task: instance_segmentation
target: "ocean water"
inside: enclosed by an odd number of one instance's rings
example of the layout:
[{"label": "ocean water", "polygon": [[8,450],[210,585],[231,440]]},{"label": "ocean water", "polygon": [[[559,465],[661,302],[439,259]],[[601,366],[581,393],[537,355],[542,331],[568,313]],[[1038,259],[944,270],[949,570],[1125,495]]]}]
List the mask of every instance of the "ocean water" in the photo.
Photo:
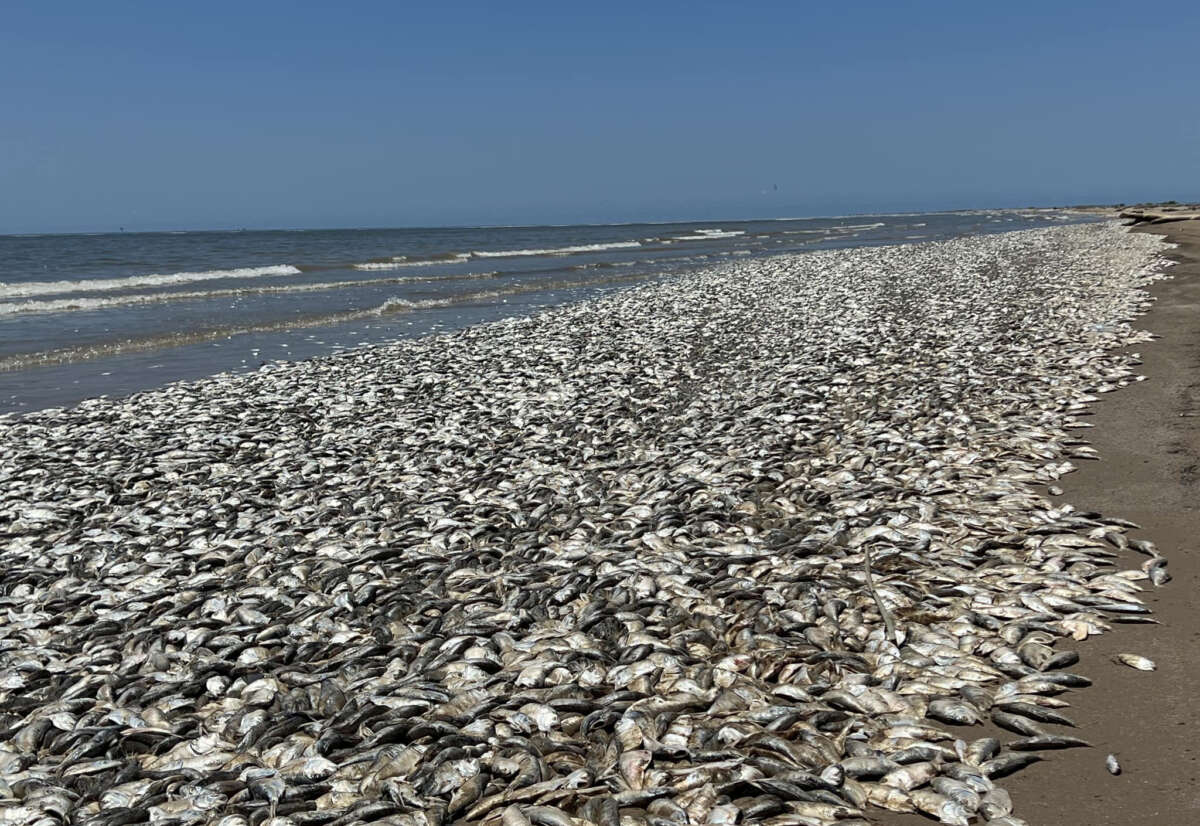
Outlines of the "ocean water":
[{"label": "ocean water", "polygon": [[1008,210],[719,222],[559,226],[269,231],[220,231],[0,236],[0,414],[66,405],[99,395],[120,396],[176,381],[257,369],[267,363],[324,355],[516,315],[679,274],[730,259],[872,244],[912,243],[1095,219],[1078,213],[1049,210]]}]

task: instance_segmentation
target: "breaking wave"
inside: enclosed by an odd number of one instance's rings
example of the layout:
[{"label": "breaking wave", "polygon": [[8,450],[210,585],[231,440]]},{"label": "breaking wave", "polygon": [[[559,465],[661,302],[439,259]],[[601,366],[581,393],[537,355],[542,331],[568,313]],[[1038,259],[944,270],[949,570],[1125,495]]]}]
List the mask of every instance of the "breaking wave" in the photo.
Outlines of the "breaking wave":
[{"label": "breaking wave", "polygon": [[269,266],[166,274],[155,274],[108,279],[89,279],[46,282],[0,283],[0,298],[12,298],[66,294],[85,292],[99,292],[164,286],[220,279],[293,275],[300,274],[300,269],[290,265],[273,265]]},{"label": "breaking wave", "polygon": [[745,230],[725,230],[717,228],[715,229],[701,229],[697,230],[692,234],[676,236],[671,236],[670,240],[680,241],[697,240],[713,240],[737,237],[745,234]]},{"label": "breaking wave", "polygon": [[407,267],[425,266],[470,260],[471,253],[453,253],[439,256],[433,256],[426,258],[410,258],[406,256],[396,256],[387,260],[378,260],[352,264],[354,269],[366,271],[399,269]]},{"label": "breaking wave", "polygon": [[517,257],[525,256],[564,255],[580,253],[593,252],[615,249],[628,249],[640,247],[641,243],[637,241],[628,241],[624,242],[614,242],[541,249],[523,249],[492,251],[474,251],[469,255],[479,258]]},{"label": "breaking wave", "polygon": [[605,279],[570,280],[530,283],[416,301],[393,297],[374,307],[363,309],[233,327],[219,327],[140,339],[131,339],[100,344],[23,354],[0,358],[0,372],[25,369],[30,367],[81,361],[120,354],[138,352],[228,338],[236,335],[326,326],[408,312],[490,301],[524,293],[577,288],[607,286],[644,280],[653,276],[641,273],[615,275]]},{"label": "breaking wave", "polygon": [[394,284],[452,280],[479,280],[498,277],[497,270],[459,275],[440,275],[413,277],[400,277],[272,286],[233,288],[218,290],[179,292],[141,293],[102,297],[81,297],[13,302],[0,302],[0,316],[22,313],[47,313],[101,310],[113,307],[190,300],[207,300],[255,295],[286,294],[334,290],[348,288],[380,286]]}]

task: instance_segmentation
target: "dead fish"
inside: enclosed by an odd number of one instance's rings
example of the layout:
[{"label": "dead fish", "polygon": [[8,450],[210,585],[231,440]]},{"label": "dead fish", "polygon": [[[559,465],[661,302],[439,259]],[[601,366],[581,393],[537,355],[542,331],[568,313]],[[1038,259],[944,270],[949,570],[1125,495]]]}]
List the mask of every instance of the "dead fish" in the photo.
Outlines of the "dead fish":
[{"label": "dead fish", "polygon": [[979,767],[988,778],[1004,777],[1022,769],[1042,759],[1039,755],[1031,753],[1007,753],[987,761]]},{"label": "dead fish", "polygon": [[1139,655],[1127,653],[1118,653],[1112,658],[1116,662],[1141,671],[1152,671],[1156,670],[1156,664],[1151,660]]},{"label": "dead fish", "polygon": [[532,820],[523,809],[515,804],[508,806],[503,810],[501,820],[502,826],[531,826]]},{"label": "dead fish", "polygon": [[873,779],[882,777],[891,771],[899,768],[899,764],[893,760],[882,756],[864,756],[848,757],[840,762],[843,772],[848,776],[860,779]]},{"label": "dead fish", "polygon": [[996,787],[986,792],[982,797],[978,811],[989,822],[1001,817],[1011,814],[1013,806],[1011,798],[1008,792],[1002,788]]},{"label": "dead fish", "polygon": [[1165,557],[1157,556],[1147,560],[1141,566],[1141,570],[1145,572],[1155,587],[1161,587],[1171,580],[1171,576],[1168,570],[1168,563]]},{"label": "dead fish", "polygon": [[[777,826],[862,822],[868,804],[963,823],[979,814],[1016,821],[992,779],[1074,739],[1042,734],[1035,720],[1064,724],[1057,695],[1088,680],[1060,671],[1078,658],[1067,642],[1153,619],[1140,586],[1167,579],[1155,547],[1129,540],[1130,525],[1044,496],[1091,449],[1067,432],[1099,394],[1135,379],[1122,352],[1142,335],[1116,319],[1134,318],[1158,242],[1099,226],[1070,226],[917,244],[737,260],[513,320],[112,399],[0,418],[1,793],[24,818],[109,825],[152,819],[316,826],[368,821],[427,826],[456,821],[525,826],[721,824],[770,819]],[[988,716],[1025,736],[1005,751],[994,738],[957,739]],[[1120,571],[1124,547],[1149,554],[1144,570]]]},{"label": "dead fish", "polygon": [[1001,727],[1029,737],[1042,736],[1045,732],[1025,716],[999,710],[994,710],[991,715],[992,722]]},{"label": "dead fish", "polygon": [[938,819],[940,823],[951,824],[955,826],[968,826],[972,813],[957,802],[929,789],[918,789],[908,793],[909,797],[917,810]]},{"label": "dead fish", "polygon": [[1000,702],[996,704],[996,708],[1007,713],[1024,717],[1040,722],[1075,727],[1074,723],[1068,718],[1040,705],[1018,701],[1012,702]]},{"label": "dead fish", "polygon": [[1027,751],[1050,750],[1085,747],[1090,748],[1091,744],[1079,738],[1055,735],[1040,735],[1025,738],[1008,743],[1006,747],[1014,751]]},{"label": "dead fish", "polygon": [[996,738],[984,737],[973,741],[964,748],[963,761],[971,766],[977,766],[997,755],[1001,749],[1001,744]]},{"label": "dead fish", "polygon": [[955,802],[965,813],[972,814],[979,809],[981,802],[980,794],[967,783],[950,777],[936,777],[930,782],[934,791]]},{"label": "dead fish", "polygon": [[938,772],[937,766],[932,762],[920,762],[896,768],[881,778],[881,784],[897,788],[906,791],[916,788],[929,782]]},{"label": "dead fish", "polygon": [[949,723],[960,725],[975,725],[982,722],[981,715],[977,708],[967,703],[948,699],[938,699],[930,702],[926,713],[929,717]]}]

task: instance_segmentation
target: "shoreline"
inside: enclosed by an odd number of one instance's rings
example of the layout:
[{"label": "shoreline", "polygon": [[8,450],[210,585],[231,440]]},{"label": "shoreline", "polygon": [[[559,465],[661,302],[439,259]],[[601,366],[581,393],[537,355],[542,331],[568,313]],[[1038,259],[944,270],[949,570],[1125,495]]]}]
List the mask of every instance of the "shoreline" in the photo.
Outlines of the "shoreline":
[{"label": "shoreline", "polygon": [[[1129,536],[1151,541],[1168,560],[1172,580],[1160,588],[1146,587],[1140,595],[1159,624],[1123,624],[1077,645],[1081,660],[1069,670],[1093,679],[1093,685],[1061,696],[1071,705],[1064,709],[1078,727],[1065,732],[1091,742],[1093,747],[1044,752],[1042,761],[1004,780],[1015,804],[1015,814],[1033,826],[1123,826],[1134,823],[1161,826],[1191,826],[1200,820],[1200,797],[1194,782],[1200,767],[1200,744],[1195,737],[1197,716],[1194,686],[1200,683],[1200,660],[1195,657],[1200,621],[1190,601],[1200,586],[1200,373],[1200,219],[1149,225],[1126,225],[1129,232],[1157,236],[1177,247],[1159,253],[1174,264],[1163,271],[1171,277],[1142,287],[1154,299],[1150,309],[1133,319],[1133,329],[1150,331],[1156,339],[1122,349],[1141,357],[1137,372],[1147,378],[1098,397],[1083,417],[1093,428],[1073,432],[1098,452],[1098,461],[1076,462],[1077,470],[1055,482],[1062,493],[1048,497],[1081,511],[1130,520],[1141,527]],[[1158,670],[1148,674],[1113,662],[1118,653],[1137,653],[1154,661]],[[931,822],[928,817],[887,812],[878,821],[887,826],[920,826]],[[1148,557],[1128,550],[1113,561],[1118,569],[1138,568]],[[998,736],[1002,741],[1013,736],[991,724],[964,737]],[[1108,773],[1104,758],[1111,753],[1119,759],[1121,775]]]},{"label": "shoreline", "polygon": [[[148,772],[201,771],[171,811],[227,810],[266,815],[265,783],[297,789],[281,814],[348,812],[381,792],[382,776],[367,784],[360,771],[402,746],[416,785],[395,792],[394,803],[494,821],[535,775],[556,779],[542,802],[614,824],[618,797],[642,819],[668,805],[728,819],[735,799],[763,814],[795,808],[832,823],[892,790],[847,771],[938,773],[944,763],[981,785],[1018,767],[1024,752],[950,749],[954,737],[980,737],[981,728],[939,729],[938,724],[1030,707],[1004,688],[1050,700],[1057,691],[1034,668],[1070,659],[1073,634],[1137,608],[1108,559],[1127,508],[1092,517],[1055,508],[1042,493],[1088,453],[1072,428],[1096,391],[1130,384],[1137,372],[1117,344],[1144,341],[1141,320],[1160,245],[1107,227],[1082,225],[900,247],[861,248],[732,265],[532,317],[329,360],[34,415],[0,430],[10,449],[0,471],[0,515],[8,516],[2,600],[35,640],[0,651],[0,666],[22,663],[0,696],[20,702],[0,755],[33,782],[19,788],[73,795],[74,717],[43,726],[64,675],[98,686],[71,708],[114,737],[88,787],[105,788]],[[152,726],[152,748],[125,752],[117,738],[128,724]],[[1002,781],[1024,817],[1037,805],[1019,775]],[[298,728],[266,729],[266,715],[295,711]],[[921,789],[924,811],[947,800]],[[799,770],[771,786],[757,780]]]},{"label": "shoreline", "polygon": [[[225,371],[252,372],[256,365],[280,360],[291,362],[372,344],[416,338],[438,329],[451,330],[609,293],[634,283],[654,283],[725,262],[826,249],[931,240],[1093,220],[1098,216],[1055,210],[936,214],[856,222],[833,217],[797,223],[780,221],[617,228],[575,227],[431,232],[428,237],[409,231],[372,231],[355,240],[335,231],[314,234],[286,250],[270,235],[229,233],[162,238],[143,251],[131,250],[129,238],[77,239],[59,249],[54,238],[23,242],[8,252],[18,260],[45,260],[46,267],[17,269],[2,276],[0,308],[0,411],[23,413],[103,395],[110,398]],[[141,266],[119,264],[136,253]]]},{"label": "shoreline", "polygon": [[[1200,626],[1193,601],[1200,583],[1200,313],[1200,219],[1132,229],[1136,233],[1158,235],[1179,246],[1162,254],[1177,263],[1165,271],[1173,278],[1156,282],[1146,288],[1156,298],[1153,308],[1134,322],[1160,338],[1133,348],[1144,360],[1138,371],[1149,377],[1095,403],[1088,438],[1101,460],[1086,463],[1059,483],[1066,493],[1058,499],[1079,507],[1129,519],[1143,526],[1136,535],[1153,541],[1168,559],[1173,580],[1161,589],[1148,589],[1144,596],[1161,625],[1130,625],[1088,641],[1076,670],[1097,680],[1093,687],[1071,695],[1072,713],[1095,748],[1064,751],[1012,779],[1010,787],[1022,815],[1032,823],[1092,826],[1138,823],[1186,826],[1200,821],[1200,797],[1194,783],[1200,764],[1195,686],[1200,683],[1200,659],[1196,655]],[[1159,669],[1149,675],[1111,662],[1117,652],[1137,652],[1155,661]],[[1104,755],[1117,753],[1124,773],[1112,778],[1104,768]],[[1146,558],[1128,553],[1121,559],[1136,565]]]}]

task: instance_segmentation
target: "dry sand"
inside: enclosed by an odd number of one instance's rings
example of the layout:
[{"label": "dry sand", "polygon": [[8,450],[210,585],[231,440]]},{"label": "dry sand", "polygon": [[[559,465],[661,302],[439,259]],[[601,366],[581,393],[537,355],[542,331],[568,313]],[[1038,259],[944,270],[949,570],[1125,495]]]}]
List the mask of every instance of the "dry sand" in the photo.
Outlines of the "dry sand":
[{"label": "dry sand", "polygon": [[[1180,246],[1168,256],[1179,263],[1168,271],[1175,277],[1151,286],[1157,305],[1137,323],[1162,338],[1138,347],[1147,380],[1107,396],[1096,406],[1090,438],[1102,457],[1063,479],[1064,498],[1079,507],[1133,520],[1145,528],[1139,535],[1154,541],[1169,559],[1174,581],[1146,597],[1161,625],[1124,625],[1081,646],[1082,662],[1072,669],[1095,679],[1095,687],[1070,694],[1071,714],[1096,749],[1050,753],[1047,761],[1006,781],[1021,815],[1033,824],[1179,824],[1200,824],[1200,738],[1196,735],[1200,714],[1200,625],[1196,597],[1200,583],[1200,220],[1136,229],[1161,235]],[[1141,653],[1159,664],[1156,673],[1144,673],[1111,662],[1117,652]],[[1115,778],[1104,769],[1104,757],[1111,752],[1117,755],[1124,772]]]},{"label": "dry sand", "polygon": [[[1103,458],[1097,462],[1076,462],[1082,467],[1059,482],[1065,492],[1060,499],[1077,507],[1135,521],[1145,529],[1130,535],[1153,540],[1169,560],[1173,581],[1145,596],[1161,625],[1115,625],[1112,632],[1079,644],[1081,662],[1069,670],[1093,678],[1095,686],[1063,695],[1072,705],[1066,712],[1080,727],[1074,730],[1049,725],[1044,728],[1086,738],[1095,748],[1042,753],[1046,760],[1002,781],[1013,797],[1016,814],[1035,826],[1195,826],[1200,823],[1200,760],[1200,548],[1200,222],[1196,220],[1135,229],[1160,235],[1181,246],[1166,256],[1178,262],[1167,271],[1175,277],[1150,286],[1157,305],[1135,324],[1160,336],[1156,341],[1133,348],[1145,359],[1141,371],[1149,379],[1102,397],[1090,419],[1095,429],[1076,432],[1089,439]],[[1149,674],[1112,662],[1118,652],[1138,653],[1156,661],[1159,670]],[[883,813],[879,822],[894,826],[912,826],[934,822],[921,816]],[[968,737],[991,735],[1008,742],[1018,736],[990,726],[977,728]],[[1115,753],[1124,771],[1117,778],[1106,772],[1105,756]],[[1137,567],[1146,558],[1130,552],[1123,567]]]}]

